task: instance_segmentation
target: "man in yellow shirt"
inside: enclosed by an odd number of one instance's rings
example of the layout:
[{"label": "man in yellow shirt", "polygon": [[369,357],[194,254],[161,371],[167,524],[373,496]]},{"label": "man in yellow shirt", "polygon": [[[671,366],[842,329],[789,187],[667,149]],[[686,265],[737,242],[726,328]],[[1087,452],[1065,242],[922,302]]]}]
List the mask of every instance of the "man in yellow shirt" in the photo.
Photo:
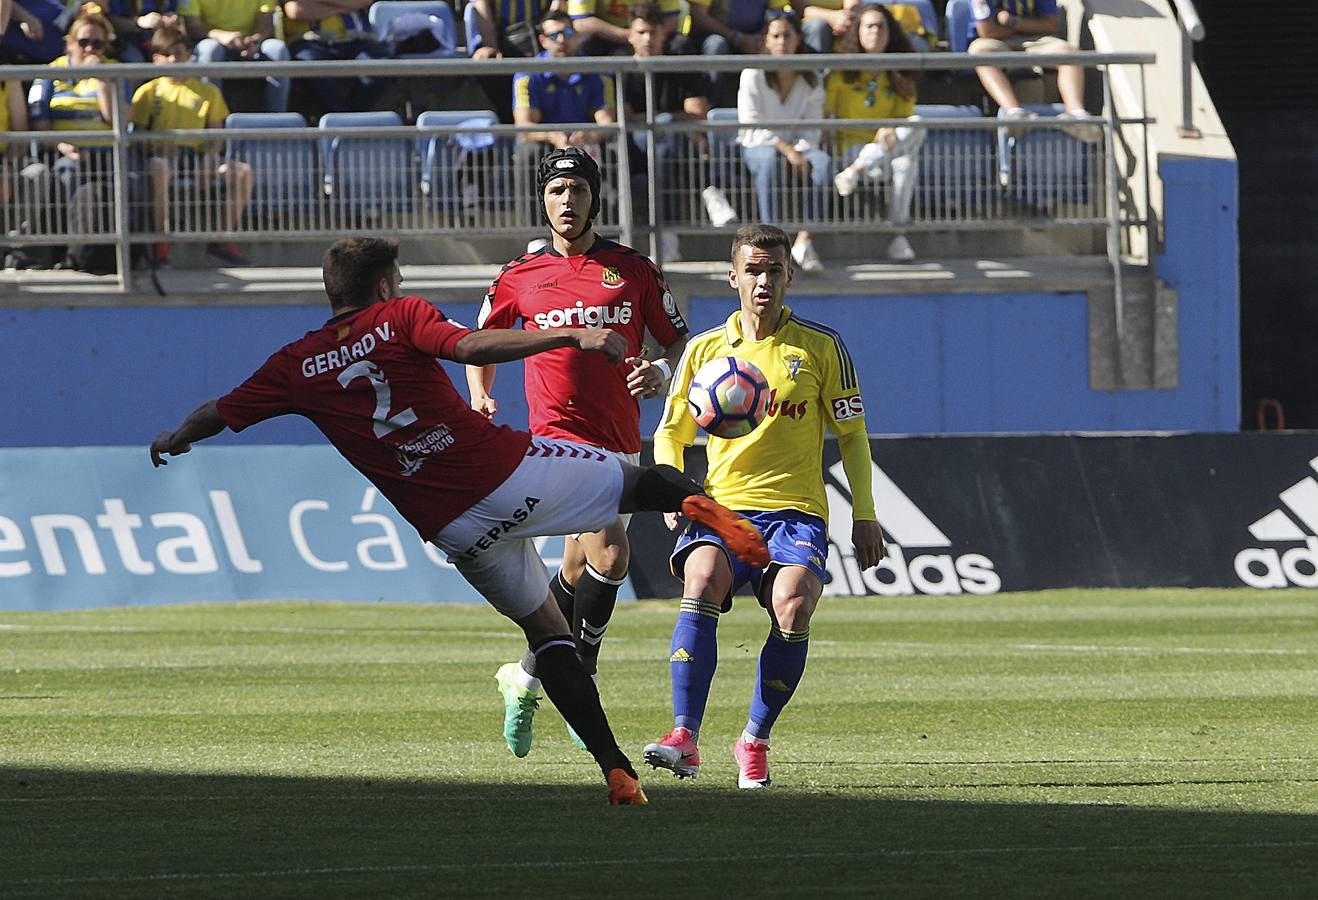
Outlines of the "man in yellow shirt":
[{"label": "man in yellow shirt", "polygon": [[852,542],[861,568],[877,566],[883,556],[883,537],[874,512],[871,478],[872,463],[857,373],[841,337],[830,328],[799,318],[783,302],[792,279],[791,238],[779,227],[757,224],[740,227],[734,238],[729,283],[738,292],[740,307],[723,325],[692,338],[672,378],[664,417],[654,436],[655,461],[683,468],[683,451],[695,441],[697,426],[687,411],[686,393],[696,370],[713,358],[730,355],[754,364],[765,374],[773,394],[766,419],[751,434],[729,440],[709,436],[706,488],[711,497],[755,522],[768,540],[771,560],[764,568],[751,568],[731,555],[717,535],[695,523],[688,524],[672,555],[673,571],[685,584],[670,651],[675,727],[663,739],[644,748],[646,762],[694,778],[700,767],[697,739],[717,661],[717,623],[736,589],[748,581],[771,618],[771,630],[761,653],[748,724],[733,746],[741,789],[765,788],[770,782],[767,757],[770,730],[804,674],[811,616],[822,593],[828,548],[827,503],[821,463],[825,428],[837,435],[853,503]]},{"label": "man in yellow shirt", "polygon": [[[215,196],[210,188],[223,186],[223,202],[201,207],[201,227],[237,232],[244,210],[250,202],[254,186],[252,166],[243,161],[218,159],[218,143],[205,141],[163,142],[153,145],[147,167],[151,188],[154,229],[163,232],[168,228],[170,184],[179,175],[194,179],[202,199]],[[132,120],[135,130],[196,130],[223,127],[229,111],[219,88],[200,78],[167,75],[153,79],[136,90],[132,102]],[[166,25],[155,31],[151,39],[153,63],[170,66],[189,61],[190,49],[182,28]],[[227,241],[207,244],[207,253],[230,265],[249,265],[249,261],[239,248]],[[152,250],[157,266],[169,263],[169,244],[157,243]]]}]

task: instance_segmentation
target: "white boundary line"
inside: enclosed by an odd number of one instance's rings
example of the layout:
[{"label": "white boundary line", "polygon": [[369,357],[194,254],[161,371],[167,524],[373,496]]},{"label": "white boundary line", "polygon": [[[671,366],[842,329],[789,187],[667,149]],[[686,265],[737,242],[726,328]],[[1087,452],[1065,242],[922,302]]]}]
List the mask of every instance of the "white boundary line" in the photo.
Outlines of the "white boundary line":
[{"label": "white boundary line", "polygon": [[109,875],[74,878],[24,879],[7,882],[11,887],[26,886],[154,882],[196,880],[250,879],[378,873],[436,872],[488,869],[556,869],[613,865],[687,865],[747,861],[779,861],[813,859],[877,857],[898,858],[1019,855],[1030,854],[1109,853],[1249,849],[1294,849],[1318,847],[1318,841],[1265,842],[1111,845],[1086,846],[1082,845],[954,848],[880,848],[831,852],[756,854],[715,856],[596,858],[491,863],[481,862],[378,866],[355,866],[262,870],[242,872],[179,872],[148,875]]}]

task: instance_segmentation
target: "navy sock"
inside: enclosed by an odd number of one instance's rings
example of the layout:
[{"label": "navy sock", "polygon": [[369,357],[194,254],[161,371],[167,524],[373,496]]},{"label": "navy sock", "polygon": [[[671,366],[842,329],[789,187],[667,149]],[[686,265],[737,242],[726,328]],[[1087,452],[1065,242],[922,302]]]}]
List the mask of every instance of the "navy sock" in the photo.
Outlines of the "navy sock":
[{"label": "navy sock", "polygon": [[792,696],[804,673],[808,651],[809,628],[799,631],[783,631],[774,626],[759,656],[756,686],[751,703],[746,733],[767,742],[772,726]]},{"label": "navy sock", "polygon": [[702,722],[712,681],[717,665],[717,633],[720,605],[693,598],[682,598],[669,652],[675,724],[698,734]]}]

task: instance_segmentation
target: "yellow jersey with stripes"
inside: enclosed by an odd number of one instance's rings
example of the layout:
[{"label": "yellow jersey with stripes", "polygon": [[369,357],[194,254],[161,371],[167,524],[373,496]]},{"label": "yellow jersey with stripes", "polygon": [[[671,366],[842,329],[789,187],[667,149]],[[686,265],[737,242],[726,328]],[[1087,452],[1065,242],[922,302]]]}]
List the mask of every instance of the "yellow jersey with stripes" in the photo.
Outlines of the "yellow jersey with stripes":
[{"label": "yellow jersey with stripes", "polygon": [[706,491],[722,504],[739,511],[795,510],[827,519],[828,507],[822,468],[824,429],[840,436],[866,431],[865,412],[856,370],[841,336],[831,328],[799,317],[784,306],[775,332],[760,341],[741,334],[740,311],[734,312],[722,326],[693,336],[672,378],[663,417],[654,437],[655,461],[683,468],[683,450],[694,443],[698,429],[688,410],[686,395],[694,375],[704,363],[719,356],[732,356],[753,363],[763,372],[772,392],[767,418],[750,434],[732,439],[708,437]]}]

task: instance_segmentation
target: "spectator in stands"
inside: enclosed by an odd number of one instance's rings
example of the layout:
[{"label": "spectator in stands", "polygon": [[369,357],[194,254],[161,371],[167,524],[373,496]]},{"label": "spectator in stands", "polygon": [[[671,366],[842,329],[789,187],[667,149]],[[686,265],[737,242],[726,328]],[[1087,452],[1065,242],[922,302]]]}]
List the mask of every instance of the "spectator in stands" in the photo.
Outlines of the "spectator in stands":
[{"label": "spectator in stands", "polygon": [[[284,36],[293,59],[303,61],[335,61],[384,59],[393,57],[393,48],[376,40],[367,12],[374,0],[283,0]],[[371,110],[384,92],[387,84],[377,77],[363,76],[353,79],[319,77],[298,80],[317,107],[315,114]]]},{"label": "spectator in stands", "polygon": [[[170,188],[177,178],[192,181],[203,203],[220,207],[219,229],[236,233],[255,186],[252,168],[247,162],[220,159],[219,141],[162,142],[151,145],[147,162],[154,230],[163,232],[169,230]],[[135,129],[154,131],[223,128],[229,111],[219,88],[199,77],[181,77],[181,73],[158,77],[139,87],[132,100],[132,121]],[[189,60],[192,51],[182,28],[163,25],[152,36],[152,61],[159,66],[176,66]],[[205,247],[210,255],[230,265],[249,265],[249,259],[231,242],[213,242]],[[161,242],[153,247],[154,262],[159,266],[169,263],[169,244]],[[201,226],[208,229],[215,226],[213,216],[202,216]]]},{"label": "spectator in stands", "polygon": [[[513,82],[513,120],[515,125],[590,123],[607,125],[616,122],[612,101],[614,88],[613,79],[597,74],[536,72],[515,74]],[[570,132],[559,129],[522,132],[515,147],[514,160],[514,191],[519,203],[534,195],[534,188],[525,181],[542,152],[550,148],[583,146],[598,162],[602,137],[597,131],[577,129]],[[540,21],[538,39],[542,49],[539,57],[565,59],[575,56],[581,38],[574,29],[570,17],[564,12],[552,10]]]},{"label": "spectator in stands", "polygon": [[[479,41],[470,41],[469,51],[473,59],[505,58],[531,58],[539,53],[538,28],[541,19],[550,7],[550,0],[471,0],[469,7],[473,14],[479,36]],[[503,122],[512,121],[511,87],[512,78],[507,75],[479,75],[476,80],[488,98],[490,107]]]},{"label": "spectator in stands", "polygon": [[[584,56],[626,55],[631,52],[629,33],[631,18],[629,12],[629,5],[621,0],[567,0],[567,10],[573,26],[583,37],[579,50]],[[658,0],[664,15],[663,38],[665,44],[676,31],[680,12],[680,0]]]},{"label": "spectator in stands", "polygon": [[[917,173],[917,155],[926,135],[922,128],[884,126],[875,131],[865,128],[839,129],[835,135],[835,151],[844,163],[833,182],[843,198],[853,194],[863,177],[891,183],[887,218],[897,227],[909,221]],[[916,84],[912,73],[893,70],[870,71],[834,70],[829,74],[826,85],[825,113],[831,118],[854,119],[915,118]],[[914,52],[909,40],[887,6],[877,3],[861,5],[851,27],[838,43],[840,54],[885,54]],[[887,246],[887,256],[894,261],[910,261],[916,255],[907,238],[899,232]]]},{"label": "spectator in stands", "polygon": [[856,11],[862,0],[798,0],[794,4],[802,18],[802,28],[805,46],[815,53],[828,53],[854,23]]},{"label": "spectator in stands", "polygon": [[[814,128],[751,127],[742,129],[737,136],[745,162],[753,177],[761,221],[776,223],[784,219],[784,200],[791,200],[790,191],[797,186],[804,186],[804,211],[795,201],[791,205],[800,218],[811,219],[823,212],[825,189],[833,177],[831,159],[820,147],[820,131]],[[759,122],[803,120],[823,119],[825,91],[821,75],[811,70],[772,70],[746,69],[741,74],[737,106],[740,122],[753,126]],[[763,40],[766,54],[777,56],[797,55],[804,41],[797,14],[789,11],[772,15],[765,28]],[[821,272],[823,265],[808,229],[797,233],[791,253],[793,259],[804,272]]]},{"label": "spectator in stands", "polygon": [[[60,187],[62,205],[67,209],[69,230],[76,233],[107,230],[110,193],[111,139],[93,140],[78,146],[60,141],[56,146],[53,170]],[[75,82],[54,76],[35,80],[29,92],[29,118],[36,131],[110,131],[112,127],[112,83],[95,77],[84,77]],[[66,55],[51,61],[52,69],[114,64],[108,55],[114,34],[108,20],[97,7],[89,6],[74,21],[65,39]],[[80,244],[70,244],[69,254],[77,267],[85,248]]]},{"label": "spectator in stands", "polygon": [[4,31],[3,52],[0,56],[0,61],[16,64],[46,64],[61,56],[64,46],[64,29],[57,24],[64,12],[64,5],[53,0],[11,0],[8,7],[9,15],[8,26]]},{"label": "spectator in stands", "polygon": [[[1076,48],[1056,35],[1061,23],[1056,0],[973,0],[969,53],[987,53],[1021,51],[1032,53],[1062,54],[1076,52]],[[986,92],[1010,119],[1034,118],[1034,114],[1022,108],[1010,80],[1001,68],[990,66],[978,66],[975,70]],[[1061,65],[1057,71],[1057,86],[1065,109],[1060,118],[1069,119],[1088,116],[1084,105],[1084,68],[1078,65]],[[1096,140],[1099,135],[1092,125],[1065,126],[1067,133],[1084,140]]]},{"label": "spectator in stands", "polygon": [[[195,0],[183,12],[186,28],[190,38],[196,42],[195,57],[200,63],[221,63],[231,61],[287,61],[291,58],[285,42],[274,37],[274,12],[278,5],[276,0]],[[266,77],[265,110],[272,112],[283,112],[287,110],[291,84],[288,78]],[[220,87],[221,81],[212,77],[211,82]]]},{"label": "spectator in stands", "polygon": [[[658,196],[662,199],[687,194],[693,175],[697,184],[709,184],[708,176],[692,170],[692,166],[707,168],[707,142],[703,132],[659,134],[655,136],[655,170],[659,175]],[[653,75],[653,116],[665,116],[675,121],[703,121],[708,114],[707,82],[699,72],[666,72]],[[646,0],[632,6],[629,38],[635,57],[652,58],[664,55],[664,13],[658,2]],[[640,183],[642,189],[634,193],[634,198],[642,202],[649,197],[644,184],[647,173],[647,145],[644,130],[632,130],[634,139],[628,155],[633,183]],[[624,103],[629,121],[644,120],[647,114],[646,87],[644,78],[632,76],[624,81]],[[676,235],[665,230],[661,235],[662,261],[671,262],[679,259]],[[676,166],[674,161],[687,159],[690,165]]]},{"label": "spectator in stands", "polygon": [[[614,90],[612,79],[596,74],[537,72],[515,74],[513,83],[514,123],[518,125],[585,123],[612,124],[616,121],[612,100]],[[576,55],[580,39],[568,14],[551,10],[539,25],[540,57],[566,59]],[[597,145],[601,139],[596,131],[543,130],[521,134],[523,146],[545,144],[555,148]]]},{"label": "spectator in stands", "polygon": [[471,0],[481,40],[480,46],[471,51],[472,59],[499,58],[531,58],[538,54],[538,24],[550,5],[548,0]]},{"label": "spectator in stands", "polygon": [[[733,54],[758,54],[763,52],[762,34],[767,13],[791,9],[789,0],[689,0],[689,30],[676,41],[675,49],[678,53],[723,56]],[[735,103],[736,80],[735,73],[711,72],[709,76],[711,98],[716,106],[729,106]]]},{"label": "spectator in stands", "polygon": [[[30,130],[27,110],[22,82],[18,80],[0,80],[0,134],[12,132],[24,132]],[[4,210],[6,217],[0,223],[4,231],[17,227],[18,222],[10,220],[9,215],[13,210],[10,205],[16,174],[24,149],[22,143],[12,142],[0,143],[0,210]],[[9,0],[0,0],[0,11],[7,12]],[[4,19],[0,14],[0,26]],[[0,36],[4,28],[0,27]]]}]

